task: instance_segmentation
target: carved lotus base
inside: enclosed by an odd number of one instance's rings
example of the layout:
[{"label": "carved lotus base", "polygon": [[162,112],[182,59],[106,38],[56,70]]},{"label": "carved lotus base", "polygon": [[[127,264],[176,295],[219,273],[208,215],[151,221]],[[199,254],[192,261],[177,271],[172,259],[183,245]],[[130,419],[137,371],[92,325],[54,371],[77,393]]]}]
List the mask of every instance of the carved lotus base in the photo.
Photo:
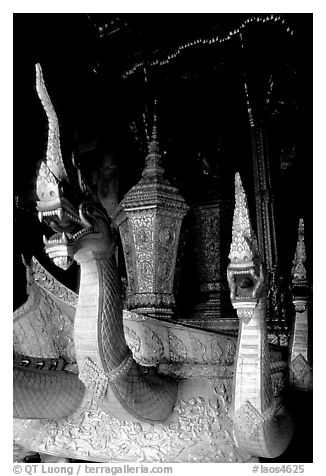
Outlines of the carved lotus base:
[{"label": "carved lotus base", "polygon": [[127,301],[126,305],[129,310],[133,310],[139,313],[149,314],[153,314],[157,316],[161,315],[172,316],[175,306],[175,301],[174,297],[172,293],[135,293],[134,295],[129,297]]}]

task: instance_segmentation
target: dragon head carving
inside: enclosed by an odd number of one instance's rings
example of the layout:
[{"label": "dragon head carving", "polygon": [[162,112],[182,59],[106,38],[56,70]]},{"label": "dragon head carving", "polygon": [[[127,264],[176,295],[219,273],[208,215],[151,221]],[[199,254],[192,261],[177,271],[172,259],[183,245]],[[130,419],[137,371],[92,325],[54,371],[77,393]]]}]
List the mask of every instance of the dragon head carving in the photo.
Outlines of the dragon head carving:
[{"label": "dragon head carving", "polygon": [[227,271],[227,277],[230,290],[230,296],[233,307],[237,310],[238,317],[246,323],[250,321],[253,312],[264,289],[264,272],[262,262],[258,250],[257,239],[250,223],[247,199],[241,180],[239,173],[235,173],[235,205],[232,232],[232,241],[229,256],[230,262]]},{"label": "dragon head carving", "polygon": [[36,64],[36,89],[48,119],[48,141],[46,155],[39,168],[36,181],[37,205],[38,214],[40,221],[45,221],[55,233],[49,239],[43,237],[46,252],[56,265],[63,269],[68,269],[74,260],[83,259],[84,254],[92,252],[103,253],[114,249],[114,244],[110,220],[104,208],[83,180],[80,171],[72,160],[71,174],[68,174],[61,154],[59,124],[58,119],[44,83],[41,66]]}]

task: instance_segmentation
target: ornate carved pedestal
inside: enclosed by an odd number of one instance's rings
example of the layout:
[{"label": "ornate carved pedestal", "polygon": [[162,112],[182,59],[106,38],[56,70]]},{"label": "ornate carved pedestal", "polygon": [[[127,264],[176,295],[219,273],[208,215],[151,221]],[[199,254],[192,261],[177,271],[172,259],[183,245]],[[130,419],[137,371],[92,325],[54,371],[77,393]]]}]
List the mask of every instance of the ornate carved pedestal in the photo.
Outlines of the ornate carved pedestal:
[{"label": "ornate carved pedestal", "polygon": [[182,389],[174,413],[165,424],[153,424],[118,420],[102,412],[91,398],[87,396],[81,408],[68,419],[57,421],[16,420],[14,424],[15,441],[25,447],[37,448],[40,452],[77,459],[83,459],[88,461],[117,463],[126,462],[145,462],[180,463],[209,462],[213,463],[240,462],[253,462],[253,458],[239,450],[232,436],[232,421],[226,412],[230,402],[231,379],[227,377],[222,379],[217,378],[207,379],[186,380],[182,382]]}]

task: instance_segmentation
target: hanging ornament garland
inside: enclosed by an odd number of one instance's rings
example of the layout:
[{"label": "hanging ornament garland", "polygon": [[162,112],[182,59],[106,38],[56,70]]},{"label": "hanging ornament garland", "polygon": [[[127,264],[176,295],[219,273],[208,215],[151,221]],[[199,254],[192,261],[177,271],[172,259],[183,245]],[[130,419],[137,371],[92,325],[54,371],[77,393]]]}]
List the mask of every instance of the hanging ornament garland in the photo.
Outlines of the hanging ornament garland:
[{"label": "hanging ornament garland", "polygon": [[[279,23],[284,26],[285,30],[290,36],[294,35],[294,31],[287,24],[286,20],[280,15],[273,14],[263,17],[260,16],[256,17],[252,17],[245,19],[239,27],[231,30],[223,36],[218,35],[208,38],[199,38],[185,43],[179,46],[172,52],[163,58],[159,59],[157,58],[148,63],[148,66],[153,67],[166,65],[175,59],[186,50],[195,46],[209,44],[207,45],[217,44],[221,44],[231,39],[235,35],[240,34],[249,25],[255,23],[263,23],[272,22]],[[143,68],[145,63],[144,60],[136,63],[128,70],[123,75],[124,80],[135,73],[139,68]]]}]

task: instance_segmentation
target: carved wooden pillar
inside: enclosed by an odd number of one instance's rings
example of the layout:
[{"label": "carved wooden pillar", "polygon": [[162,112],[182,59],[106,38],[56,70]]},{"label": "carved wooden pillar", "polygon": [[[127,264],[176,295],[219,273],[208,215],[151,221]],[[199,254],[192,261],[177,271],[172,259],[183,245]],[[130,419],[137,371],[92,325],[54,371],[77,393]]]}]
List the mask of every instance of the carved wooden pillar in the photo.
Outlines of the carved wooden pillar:
[{"label": "carved wooden pillar", "polygon": [[268,151],[268,146],[266,134],[263,122],[261,120],[257,121],[253,120],[252,115],[249,110],[249,116],[251,135],[255,196],[257,225],[259,249],[269,274],[277,261],[277,245],[275,228],[274,207],[274,200],[272,190]]},{"label": "carved wooden pillar", "polygon": [[200,290],[199,298],[195,310],[193,317],[193,323],[205,327],[223,330],[231,330],[230,328],[237,328],[238,324],[230,304],[228,287],[225,272],[225,263],[227,256],[223,251],[225,250],[227,225],[230,218],[226,212],[232,207],[232,202],[227,204],[220,197],[216,196],[211,201],[199,203],[192,211],[194,221],[193,223],[194,231],[196,266],[197,266]]},{"label": "carved wooden pillar", "polygon": [[[277,243],[275,226],[274,203],[274,197],[272,191],[272,182],[268,150],[268,143],[266,121],[265,117],[267,112],[264,108],[258,112],[258,106],[254,111],[249,96],[245,75],[244,87],[246,95],[247,107],[250,128],[253,164],[253,171],[255,198],[258,247],[267,272],[267,281],[272,282],[275,277],[278,273],[278,260]],[[269,340],[273,341],[274,337],[280,343],[287,344],[286,334],[282,330],[275,334],[272,328],[275,323],[275,318],[272,324],[273,310],[273,304],[270,298],[266,303],[266,317],[269,336]]]},{"label": "carved wooden pillar", "polygon": [[202,186],[202,192],[190,210],[190,217],[193,254],[193,267],[197,277],[198,295],[197,302],[193,313],[184,322],[201,327],[232,332],[236,332],[238,328],[238,319],[231,305],[225,270],[228,262],[228,246],[231,239],[231,233],[232,217],[234,200],[232,196],[232,176],[226,175],[221,165],[215,168],[214,178],[208,177],[206,186]]},{"label": "carved wooden pillar", "polygon": [[[257,234],[259,250],[267,271],[268,277],[277,261],[277,246],[275,228],[274,208],[269,159],[268,152],[268,143],[267,139],[265,119],[268,112],[266,106],[266,99],[261,107],[263,97],[255,100],[249,92],[247,81],[247,75],[244,69],[243,74],[245,95],[251,135],[252,154],[256,210]],[[242,34],[240,32],[240,43],[243,54],[245,55],[244,43]]]}]

